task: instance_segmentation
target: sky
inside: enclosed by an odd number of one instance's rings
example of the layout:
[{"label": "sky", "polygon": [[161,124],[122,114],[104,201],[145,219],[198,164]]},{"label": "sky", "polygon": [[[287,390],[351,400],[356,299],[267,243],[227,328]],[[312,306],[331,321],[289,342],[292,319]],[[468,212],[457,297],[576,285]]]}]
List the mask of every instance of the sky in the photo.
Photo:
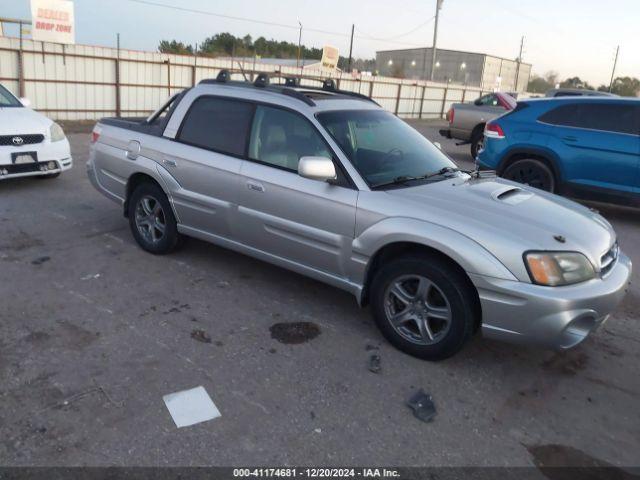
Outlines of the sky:
[{"label": "sky", "polygon": [[[156,50],[160,39],[175,39],[192,45],[216,33],[227,31],[237,36],[251,35],[254,39],[260,36],[298,43],[298,21],[303,24],[302,41],[307,46],[331,45],[340,49],[340,55],[348,56],[351,25],[355,23],[354,57],[374,58],[376,50],[432,46],[436,0],[240,0],[226,1],[204,0],[147,0],[152,2],[236,17],[243,17],[272,23],[264,24],[174,10],[126,0],[75,0],[76,43],[115,47],[116,32],[121,33],[121,47],[139,50]],[[616,76],[640,76],[640,0],[467,0],[444,0],[440,15],[438,47],[478,52],[514,59],[518,56],[521,37],[525,37],[523,61],[533,64],[533,72],[542,75],[551,70],[558,72],[561,78],[577,76],[596,86],[610,81],[616,46],[621,45]],[[0,0],[0,16],[30,19],[29,0]],[[5,28],[5,34],[15,33],[18,29]]]}]

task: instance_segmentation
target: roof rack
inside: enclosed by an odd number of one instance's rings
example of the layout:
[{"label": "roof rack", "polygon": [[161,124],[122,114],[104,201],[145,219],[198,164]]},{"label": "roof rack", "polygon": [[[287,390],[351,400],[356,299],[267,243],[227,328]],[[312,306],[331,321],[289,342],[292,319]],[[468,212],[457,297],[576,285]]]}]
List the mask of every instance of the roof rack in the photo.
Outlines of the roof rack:
[{"label": "roof rack", "polygon": [[[235,81],[231,80],[231,71],[224,69],[220,71],[215,79],[203,79],[198,84],[208,84],[225,83],[243,87],[256,88],[262,88],[274,92],[283,94],[302,101],[309,106],[314,106],[317,104],[303,92],[307,91],[323,91],[335,94],[353,97],[372,102],[377,105],[380,105],[369,97],[359,93],[337,89],[335,80],[330,78],[325,79],[305,78],[308,80],[322,82],[322,86],[318,87],[300,86],[301,77],[288,77],[278,74],[269,76],[266,72],[259,73],[253,83],[242,81]],[[270,84],[270,78],[284,78],[284,84]]]}]

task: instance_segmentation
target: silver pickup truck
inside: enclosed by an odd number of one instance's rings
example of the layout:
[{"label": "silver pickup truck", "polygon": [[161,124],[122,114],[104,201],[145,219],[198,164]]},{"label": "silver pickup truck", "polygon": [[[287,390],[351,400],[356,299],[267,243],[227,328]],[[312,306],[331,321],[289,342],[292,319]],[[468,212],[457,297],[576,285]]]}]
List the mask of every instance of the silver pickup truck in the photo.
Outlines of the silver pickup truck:
[{"label": "silver pickup truck", "polygon": [[446,138],[461,140],[463,144],[468,142],[471,146],[471,156],[475,160],[479,151],[482,147],[484,137],[483,135],[485,124],[489,121],[515,108],[517,102],[511,94],[500,92],[483,95],[472,103],[457,103],[452,105],[446,115],[446,119],[449,124],[448,128],[440,130],[440,134]]},{"label": "silver pickup truck", "polygon": [[[631,273],[631,262],[618,248],[615,231],[603,217],[565,198],[478,172],[461,172],[449,158],[414,129],[366,97],[336,89],[331,80],[321,89],[271,84],[262,76],[257,84],[230,81],[223,71],[218,79],[204,81],[179,95],[146,120],[102,119],[94,128],[87,170],[94,187],[121,206],[136,241],[146,252],[168,254],[188,235],[267,261],[353,293],[360,305],[368,305],[379,328],[391,344],[416,357],[437,360],[454,354],[478,331],[491,338],[563,349],[574,347],[605,321],[624,296]],[[244,300],[250,303],[262,294],[259,289]],[[218,322],[235,322],[235,318],[219,318]]]}]

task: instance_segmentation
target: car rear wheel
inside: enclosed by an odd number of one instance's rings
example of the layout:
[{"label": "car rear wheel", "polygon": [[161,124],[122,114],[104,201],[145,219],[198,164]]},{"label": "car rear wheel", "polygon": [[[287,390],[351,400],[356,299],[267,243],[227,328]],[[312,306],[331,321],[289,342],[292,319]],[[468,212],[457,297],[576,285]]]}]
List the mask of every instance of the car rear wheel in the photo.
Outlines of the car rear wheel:
[{"label": "car rear wheel", "polygon": [[371,285],[371,302],[374,319],[383,334],[389,342],[406,353],[427,360],[442,360],[458,352],[473,334],[476,317],[475,300],[477,296],[468,282],[460,272],[438,256],[426,255],[400,258],[385,265],[376,274]]},{"label": "car rear wheel", "polygon": [[131,195],[128,204],[128,214],[131,231],[138,244],[146,251],[156,254],[167,254],[174,250],[180,243],[181,237],[177,230],[177,223],[168,199],[160,187],[151,183],[143,183],[137,187]]},{"label": "car rear wheel", "polygon": [[478,154],[484,147],[484,133],[483,129],[476,129],[472,135],[470,151],[472,157],[475,162]]},{"label": "car rear wheel", "polygon": [[522,159],[514,162],[506,168],[502,175],[503,178],[527,185],[553,193],[556,189],[556,181],[553,171],[543,162],[536,159]]}]

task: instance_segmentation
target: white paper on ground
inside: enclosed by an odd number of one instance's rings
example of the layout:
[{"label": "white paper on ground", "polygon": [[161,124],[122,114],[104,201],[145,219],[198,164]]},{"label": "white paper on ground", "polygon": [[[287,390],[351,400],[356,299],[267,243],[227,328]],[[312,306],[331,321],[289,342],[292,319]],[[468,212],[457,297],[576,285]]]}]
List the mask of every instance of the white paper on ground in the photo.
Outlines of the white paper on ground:
[{"label": "white paper on ground", "polygon": [[165,395],[163,399],[168,410],[177,427],[179,428],[193,425],[202,422],[214,419],[221,416],[219,411],[203,387],[201,386],[195,388]]}]

